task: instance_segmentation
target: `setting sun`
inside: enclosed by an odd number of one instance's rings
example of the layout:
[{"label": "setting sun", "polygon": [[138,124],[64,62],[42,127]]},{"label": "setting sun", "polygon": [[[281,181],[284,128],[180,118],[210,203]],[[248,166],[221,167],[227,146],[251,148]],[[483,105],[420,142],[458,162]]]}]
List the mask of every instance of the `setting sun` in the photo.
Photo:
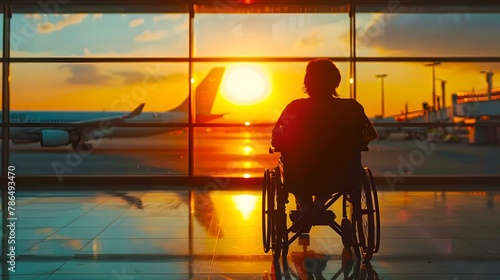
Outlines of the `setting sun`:
[{"label": "setting sun", "polygon": [[270,93],[270,87],[268,78],[260,68],[253,66],[241,66],[229,70],[224,80],[225,93],[223,93],[224,98],[234,104],[241,105],[248,105],[255,104],[266,99]]}]

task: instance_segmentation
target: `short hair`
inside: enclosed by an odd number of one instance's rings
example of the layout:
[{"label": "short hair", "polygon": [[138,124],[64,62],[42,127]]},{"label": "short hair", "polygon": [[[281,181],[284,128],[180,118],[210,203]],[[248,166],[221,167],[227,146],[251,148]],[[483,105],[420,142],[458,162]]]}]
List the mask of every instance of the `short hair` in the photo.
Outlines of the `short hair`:
[{"label": "short hair", "polygon": [[341,79],[341,75],[339,70],[336,66],[330,59],[326,58],[316,58],[308,62],[304,79],[304,86],[303,90],[310,96],[326,95],[330,95],[339,96],[335,89],[339,86]]}]

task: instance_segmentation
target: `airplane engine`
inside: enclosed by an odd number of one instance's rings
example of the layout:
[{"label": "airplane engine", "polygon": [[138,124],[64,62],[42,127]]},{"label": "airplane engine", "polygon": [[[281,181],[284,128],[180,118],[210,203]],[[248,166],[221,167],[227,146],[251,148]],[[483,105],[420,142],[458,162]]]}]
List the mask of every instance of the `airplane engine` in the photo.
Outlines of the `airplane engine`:
[{"label": "airplane engine", "polygon": [[44,129],[40,131],[40,143],[42,147],[52,147],[68,145],[70,142],[71,144],[70,134],[67,132],[69,131],[61,130],[48,129]]}]

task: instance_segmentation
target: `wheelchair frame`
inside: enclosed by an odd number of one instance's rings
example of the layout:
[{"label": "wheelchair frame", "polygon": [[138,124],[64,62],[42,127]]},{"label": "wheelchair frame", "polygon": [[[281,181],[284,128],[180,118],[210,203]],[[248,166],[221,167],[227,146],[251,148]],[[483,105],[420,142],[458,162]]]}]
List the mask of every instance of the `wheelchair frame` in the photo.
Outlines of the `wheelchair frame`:
[{"label": "wheelchair frame", "polygon": [[[306,211],[287,228],[287,221],[286,206],[289,193],[283,182],[283,162],[281,157],[279,163],[273,170],[266,169],[264,173],[264,179],[262,191],[262,231],[264,252],[272,251],[273,258],[275,263],[279,262],[280,257],[283,256],[282,262],[285,271],[287,271],[286,257],[288,253],[289,245],[303,233],[305,228],[317,225],[328,225],[341,236],[344,247],[353,247],[359,258],[360,250],[364,259],[368,261],[372,258],[373,254],[378,252],[380,244],[380,218],[377,191],[371,171],[367,167],[363,168],[360,189],[334,193],[319,212]],[[337,201],[342,196],[342,223],[338,223],[334,220],[317,223],[319,215],[325,213],[331,205]],[[289,238],[290,232],[294,234]]]}]

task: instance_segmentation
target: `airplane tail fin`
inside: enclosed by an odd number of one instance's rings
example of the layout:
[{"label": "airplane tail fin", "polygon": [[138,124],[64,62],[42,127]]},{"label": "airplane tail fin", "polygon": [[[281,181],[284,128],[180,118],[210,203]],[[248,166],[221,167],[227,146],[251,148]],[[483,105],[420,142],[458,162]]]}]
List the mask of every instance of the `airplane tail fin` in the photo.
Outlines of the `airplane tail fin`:
[{"label": "airplane tail fin", "polygon": [[125,116],[125,120],[126,119],[132,118],[138,116],[142,113],[142,111],[145,105],[145,103],[141,103],[138,107],[133,110],[132,112]]},{"label": "airplane tail fin", "polygon": [[[215,119],[222,118],[224,114],[211,114],[211,110],[213,106],[215,99],[217,93],[226,67],[216,67],[212,68],[210,72],[198,86],[195,92],[195,106],[193,111],[195,112],[195,122],[200,123],[207,122]],[[170,111],[177,112],[188,112],[188,103],[187,99],[177,107]]]},{"label": "airplane tail fin", "polygon": [[201,83],[197,86],[195,93],[195,109],[196,115],[195,122],[200,123],[207,122],[216,119],[221,118],[224,114],[211,114],[211,112],[215,99],[218,90],[226,67],[214,67],[209,73]]}]

